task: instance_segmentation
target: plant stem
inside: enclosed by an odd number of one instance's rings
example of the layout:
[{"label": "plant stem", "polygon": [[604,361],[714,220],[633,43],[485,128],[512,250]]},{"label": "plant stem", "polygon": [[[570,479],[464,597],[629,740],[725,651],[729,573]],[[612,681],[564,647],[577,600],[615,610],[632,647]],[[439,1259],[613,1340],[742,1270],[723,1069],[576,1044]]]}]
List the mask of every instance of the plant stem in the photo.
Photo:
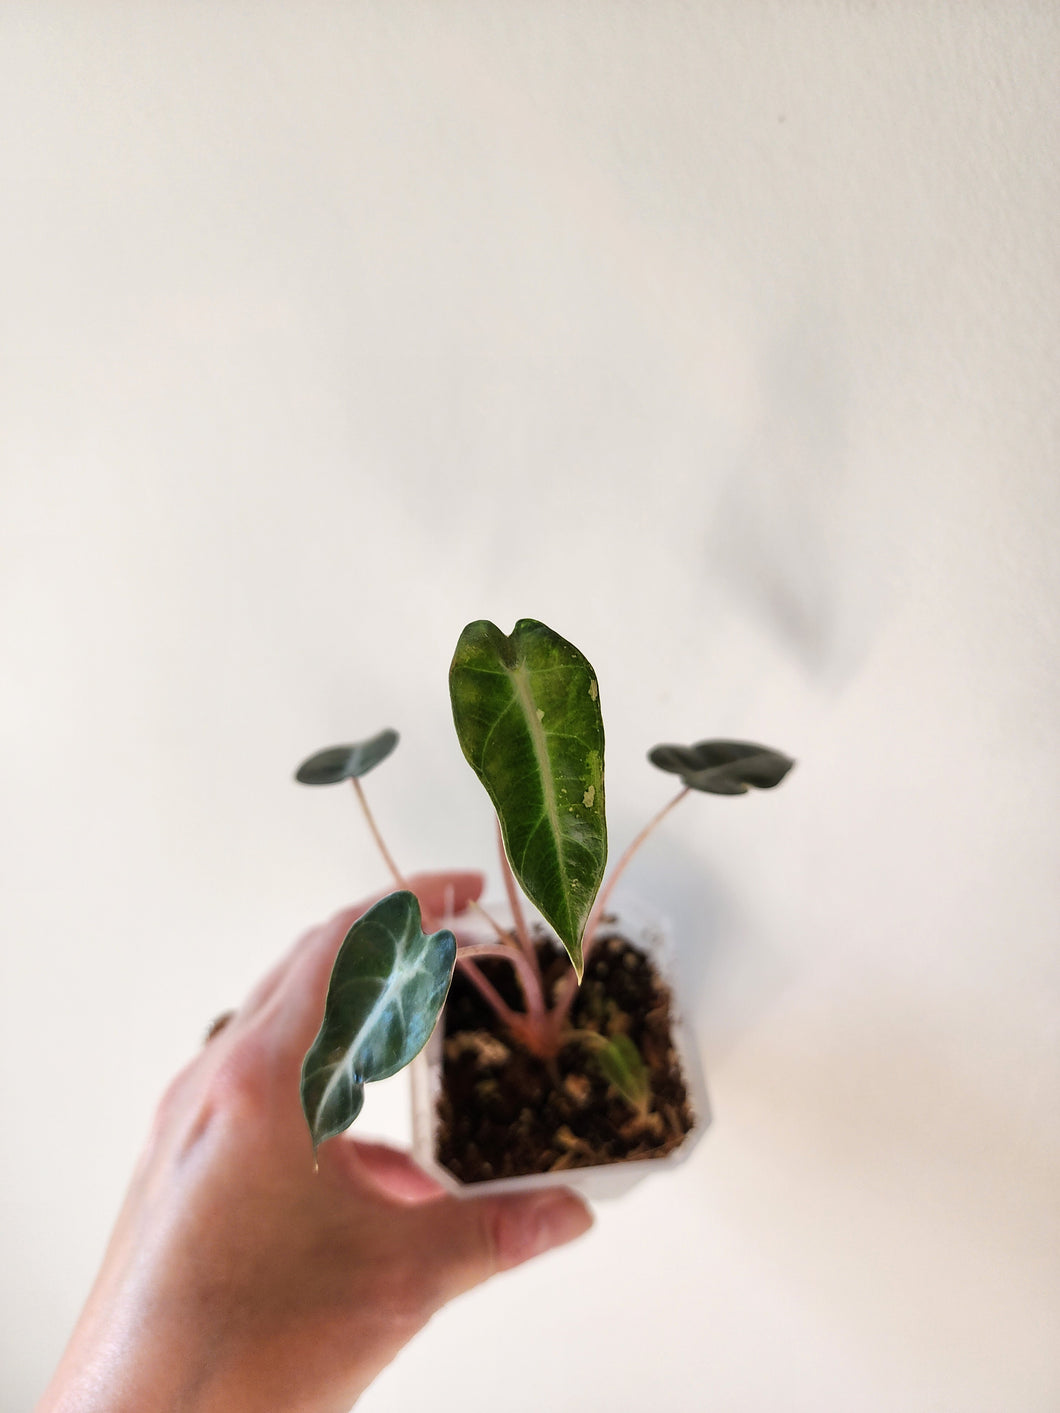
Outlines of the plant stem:
[{"label": "plant stem", "polygon": [[496,935],[500,943],[507,948],[514,948],[516,944],[512,933],[508,932],[477,900],[470,900],[469,905],[474,911],[481,915]]},{"label": "plant stem", "polygon": [[651,833],[663,819],[691,790],[686,786],[659,811],[644,827],[627,848],[621,857],[595,903],[586,926],[583,942],[583,959],[587,959],[595,938],[602,915],[616,883],[635,854]]},{"label": "plant stem", "polygon": [[530,969],[525,957],[515,948],[509,944],[477,943],[467,943],[458,947],[458,960],[465,960],[478,956],[500,957],[511,963],[518,977],[527,1007],[527,1017],[532,1026],[539,1027],[544,1020],[545,1007],[539,979]]},{"label": "plant stem", "polygon": [[[512,945],[460,941],[458,936],[457,964],[464,968],[469,979],[478,990],[504,1027],[531,1053],[549,1064],[562,1047],[563,1031],[555,1013],[547,1011],[542,999],[534,1006],[530,1000],[535,994],[535,980],[522,953]],[[515,970],[528,1005],[527,1012],[513,1011],[477,966],[476,957],[497,957],[509,961]]]},{"label": "plant stem", "polygon": [[567,1022],[572,1005],[578,991],[578,984],[576,974],[572,971],[564,979],[560,993],[550,1013],[550,1021],[558,1033],[563,1032]]},{"label": "plant stem", "polygon": [[489,954],[501,956],[510,961],[514,967],[522,989],[527,1011],[534,1017],[543,1016],[546,1007],[542,977],[535,950],[531,948],[529,956],[520,951],[511,933],[506,930],[475,900],[471,900],[470,907],[481,914],[497,935],[500,945]]},{"label": "plant stem", "polygon": [[474,962],[463,949],[458,949],[457,962],[462,965],[468,977],[479,991],[501,1021],[511,1029],[517,1021],[516,1013],[510,1008]]},{"label": "plant stem", "polygon": [[352,783],[370,830],[377,845],[399,889],[408,889],[408,884],[402,875],[384,842],[367,803],[365,795],[358,778],[352,777]]},{"label": "plant stem", "polygon": [[497,840],[502,876],[517,938],[523,951],[537,975],[540,987],[540,970],[536,950],[529,933],[514,877],[505,849],[499,818],[497,824]]},{"label": "plant stem", "polygon": [[[353,776],[352,783],[359,802],[373,837],[398,888],[404,890],[412,891],[408,882],[404,877],[386,846],[367,803],[366,797],[358,779]],[[423,908],[421,903],[421,924],[427,932],[437,931],[438,920],[433,913]]]}]

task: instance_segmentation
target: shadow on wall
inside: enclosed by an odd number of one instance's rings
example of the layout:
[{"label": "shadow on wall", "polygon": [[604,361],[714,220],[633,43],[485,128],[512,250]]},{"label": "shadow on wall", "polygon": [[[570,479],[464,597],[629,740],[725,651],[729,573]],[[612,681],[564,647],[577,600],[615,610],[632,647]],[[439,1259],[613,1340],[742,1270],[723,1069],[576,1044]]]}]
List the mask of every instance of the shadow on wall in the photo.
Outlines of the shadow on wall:
[{"label": "shadow on wall", "polygon": [[883,484],[851,443],[851,377],[831,317],[816,307],[806,309],[765,357],[759,359],[758,413],[719,493],[706,544],[708,561],[721,582],[811,675],[837,690],[856,674],[881,626],[893,577],[897,538],[891,531],[894,481]]},{"label": "shadow on wall", "polygon": [[[794,975],[789,958],[754,934],[735,914],[734,903],[708,865],[688,848],[671,840],[634,878],[627,890],[657,910],[671,925],[675,956],[676,985],[703,1060],[716,1064],[751,1031],[789,985]],[[620,905],[623,889],[620,885],[616,899]],[[706,1077],[709,1090],[711,1075],[708,1067]]]}]

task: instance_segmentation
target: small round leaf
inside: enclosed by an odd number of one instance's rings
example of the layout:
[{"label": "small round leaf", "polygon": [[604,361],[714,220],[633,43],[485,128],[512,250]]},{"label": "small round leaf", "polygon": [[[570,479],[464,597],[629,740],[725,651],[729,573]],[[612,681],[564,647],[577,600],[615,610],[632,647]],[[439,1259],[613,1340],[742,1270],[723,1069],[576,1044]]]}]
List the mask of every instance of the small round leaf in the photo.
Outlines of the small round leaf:
[{"label": "small round leaf", "polygon": [[388,756],[398,744],[399,734],[388,727],[373,737],[357,743],[326,748],[307,758],[298,768],[295,778],[301,783],[312,785],[326,785],[365,775]]},{"label": "small round leaf", "polygon": [[654,747],[649,753],[648,759],[660,769],[678,775],[687,787],[704,792],[731,795],[746,793],[750,788],[769,789],[779,784],[795,764],[794,760],[779,752],[756,743],[722,740],[706,740],[690,746],[666,744]]}]

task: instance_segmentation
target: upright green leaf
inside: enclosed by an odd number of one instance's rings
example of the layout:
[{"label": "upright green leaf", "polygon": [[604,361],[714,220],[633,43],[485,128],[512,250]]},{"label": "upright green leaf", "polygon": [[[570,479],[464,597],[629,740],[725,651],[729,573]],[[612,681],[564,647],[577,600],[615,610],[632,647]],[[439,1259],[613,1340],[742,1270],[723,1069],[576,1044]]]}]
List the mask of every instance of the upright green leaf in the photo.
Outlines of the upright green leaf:
[{"label": "upright green leaf", "polygon": [[649,1071],[634,1042],[626,1034],[618,1034],[607,1041],[595,1054],[595,1058],[605,1077],[633,1107],[642,1112],[646,1112],[651,1098]]},{"label": "upright green leaf", "polygon": [[331,975],[322,1025],[302,1064],[301,1100],[315,1150],[324,1140],[345,1130],[361,1112],[364,1082],[386,1078],[407,1065],[428,1041],[445,999],[455,963],[456,943],[451,931],[423,934],[418,900],[410,891],[400,891],[385,897],[352,925],[340,948]]},{"label": "upright green leaf", "polygon": [[778,751],[754,743],[724,740],[705,740],[690,746],[664,744],[654,747],[649,753],[649,760],[660,769],[678,775],[687,787],[704,792],[733,795],[746,793],[750,788],[765,789],[773,788],[781,782],[796,762]]},{"label": "upright green leaf", "polygon": [[369,772],[394,750],[399,740],[398,732],[388,728],[372,737],[357,743],[326,748],[313,754],[299,765],[295,778],[302,784],[323,785],[337,783],[345,779],[361,777]]},{"label": "upright green leaf", "polygon": [[468,625],[460,636],[450,671],[450,689],[455,725],[463,752],[488,792],[498,813],[507,856],[523,890],[555,930],[570,955],[580,980],[582,972],[582,934],[603,875],[606,859],[603,758],[604,737],[596,675],[586,658],[571,644],[538,621],[523,618],[508,637],[484,619]]}]

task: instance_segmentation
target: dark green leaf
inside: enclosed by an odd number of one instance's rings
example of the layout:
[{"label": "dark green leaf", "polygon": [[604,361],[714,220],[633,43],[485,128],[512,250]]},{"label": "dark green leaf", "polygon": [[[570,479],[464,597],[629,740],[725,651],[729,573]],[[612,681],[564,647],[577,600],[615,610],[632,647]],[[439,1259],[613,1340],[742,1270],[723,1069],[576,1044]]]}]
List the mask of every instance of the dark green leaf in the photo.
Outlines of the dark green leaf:
[{"label": "dark green leaf", "polygon": [[454,934],[445,930],[428,935],[422,932],[419,904],[413,893],[401,890],[381,900],[353,924],[342,943],[332,971],[321,1029],[302,1062],[301,1102],[315,1148],[326,1139],[345,1130],[361,1111],[364,1082],[388,1078],[409,1063],[428,1041],[448,991],[456,956]]},{"label": "dark green leaf", "polygon": [[317,752],[302,763],[296,773],[296,781],[310,785],[326,785],[365,775],[388,756],[398,744],[399,734],[391,729],[385,729],[372,738],[350,745],[334,746]]},{"label": "dark green leaf", "polygon": [[620,1034],[613,1037],[602,1047],[596,1051],[595,1058],[608,1081],[636,1108],[642,1110],[647,1108],[650,1095],[649,1072],[635,1044],[627,1035]]},{"label": "dark green leaf", "polygon": [[658,745],[649,752],[649,760],[660,769],[679,775],[685,785],[699,791],[732,795],[746,793],[750,788],[769,789],[780,783],[796,762],[779,752],[755,743],[721,740],[707,740],[690,746],[674,745]]},{"label": "dark green leaf", "polygon": [[474,621],[461,633],[450,671],[450,689],[456,730],[465,755],[489,793],[498,814],[508,858],[523,890],[551,925],[569,952],[580,980],[582,969],[582,933],[603,875],[606,858],[603,761],[604,739],[596,676],[590,664],[574,646],[536,620],[519,620],[509,638],[489,621]]}]

